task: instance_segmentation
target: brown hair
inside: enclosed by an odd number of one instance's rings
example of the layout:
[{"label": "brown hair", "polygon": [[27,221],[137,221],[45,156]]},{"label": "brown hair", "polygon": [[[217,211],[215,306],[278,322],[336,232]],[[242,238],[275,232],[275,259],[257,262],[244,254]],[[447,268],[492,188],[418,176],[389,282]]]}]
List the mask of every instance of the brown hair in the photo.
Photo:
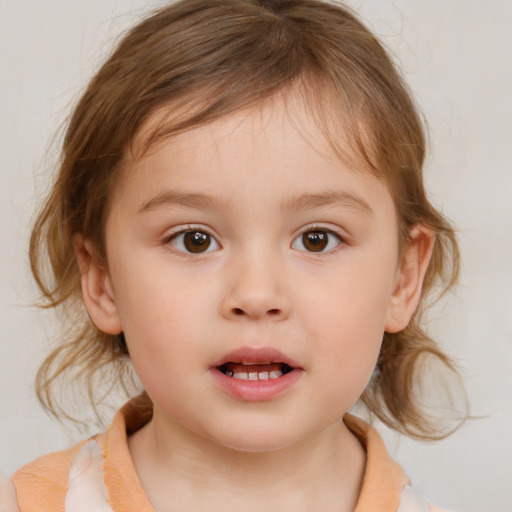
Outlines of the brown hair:
[{"label": "brown hair", "polygon": [[[182,0],[157,11],[130,30],[90,83],[71,116],[63,144],[60,167],[54,186],[37,219],[30,242],[31,269],[49,307],[60,307],[73,322],[68,338],[47,357],[37,376],[37,392],[42,405],[55,414],[64,413],[55,400],[55,384],[71,371],[88,382],[91,403],[98,403],[92,379],[101,375],[101,381],[126,383],[131,371],[123,336],[110,336],[98,330],[90,321],[81,301],[79,272],[71,242],[73,233],[81,233],[93,241],[100,253],[104,254],[104,229],[110,195],[123,169],[123,157],[146,120],[157,110],[166,106],[169,114],[144,141],[144,151],[161,139],[270,99],[296,88],[333,146],[344,160],[364,162],[364,167],[387,181],[397,208],[402,245],[414,224],[423,223],[436,233],[435,251],[424,282],[423,299],[436,288],[442,292],[455,283],[458,272],[458,250],[453,229],[427,200],[421,177],[426,141],[421,121],[409,92],[381,44],[347,8],[337,4],[313,0]],[[421,307],[403,332],[385,335],[376,373],[361,399],[372,412],[391,427],[415,437],[434,438],[444,435],[419,404],[418,381],[427,356],[433,356],[456,374],[454,365],[420,327]]]}]

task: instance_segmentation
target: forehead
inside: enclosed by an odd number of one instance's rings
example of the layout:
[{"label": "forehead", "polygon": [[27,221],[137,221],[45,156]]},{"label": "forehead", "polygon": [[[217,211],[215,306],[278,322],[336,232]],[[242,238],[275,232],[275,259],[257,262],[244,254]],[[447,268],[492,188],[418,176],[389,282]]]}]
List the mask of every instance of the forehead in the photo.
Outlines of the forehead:
[{"label": "forehead", "polygon": [[[141,129],[135,144],[134,154],[126,168],[120,189],[125,196],[127,184],[141,209],[155,198],[170,191],[175,195],[197,193],[223,199],[224,205],[235,202],[238,197],[245,197],[245,201],[269,202],[274,198],[283,206],[290,198],[308,195],[319,199],[343,195],[361,198],[358,205],[369,211],[364,205],[370,202],[378,203],[384,198],[389,202],[387,188],[382,180],[374,177],[348,146],[343,149],[350,158],[350,164],[333,149],[332,142],[301,102],[281,101],[275,100],[227,115],[210,123],[167,137],[162,137],[148,151],[140,151],[140,146],[169,119],[169,110],[162,109],[154,114]],[[302,205],[313,204],[303,200]],[[343,141],[343,133],[337,138]]]},{"label": "forehead", "polygon": [[349,105],[349,98],[343,98],[330,86],[320,83],[316,80],[303,78],[267,97],[260,98],[256,97],[246,103],[236,96],[227,100],[231,106],[211,111],[212,101],[208,92],[199,90],[193,91],[187,96],[163,106],[154,111],[138,130],[134,138],[129,144],[128,161],[134,162],[153,152],[163,144],[170,142],[181,134],[197,128],[214,127],[217,136],[221,136],[222,129],[230,137],[230,131],[244,117],[251,120],[256,130],[258,123],[262,126],[271,121],[276,122],[281,120],[284,126],[290,125],[306,140],[310,140],[314,148],[318,148],[324,155],[333,154],[347,166],[358,171],[365,170],[381,176],[375,163],[378,159],[371,141],[374,137],[375,128]]}]

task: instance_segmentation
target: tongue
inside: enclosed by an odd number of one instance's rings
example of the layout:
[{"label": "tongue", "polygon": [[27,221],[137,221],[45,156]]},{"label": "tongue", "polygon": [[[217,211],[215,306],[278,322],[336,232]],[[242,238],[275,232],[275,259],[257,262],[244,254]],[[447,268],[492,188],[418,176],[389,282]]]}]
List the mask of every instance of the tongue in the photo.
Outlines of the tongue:
[{"label": "tongue", "polygon": [[247,365],[240,363],[229,362],[223,365],[223,369],[228,372],[239,373],[244,373],[242,372],[251,373],[267,372],[276,371],[282,371],[283,363],[257,364]]}]

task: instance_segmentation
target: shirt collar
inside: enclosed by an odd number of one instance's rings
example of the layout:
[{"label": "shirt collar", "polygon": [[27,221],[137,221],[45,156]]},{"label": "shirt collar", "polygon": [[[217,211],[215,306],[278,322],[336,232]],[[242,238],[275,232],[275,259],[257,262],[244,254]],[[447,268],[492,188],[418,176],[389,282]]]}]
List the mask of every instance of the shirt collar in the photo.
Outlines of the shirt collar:
[{"label": "shirt collar", "polygon": [[[116,511],[135,510],[139,512],[155,512],[143,490],[130,457],[127,440],[128,435],[138,430],[150,420],[152,415],[151,402],[145,393],[131,400],[120,409],[107,431],[96,438],[105,457],[104,468],[104,479],[109,492],[111,504]],[[396,512],[399,506],[403,488],[408,484],[408,480],[402,468],[391,459],[380,436],[375,429],[356,416],[346,414],[343,419],[348,428],[356,436],[366,452],[367,458],[364,479],[355,512]]]}]

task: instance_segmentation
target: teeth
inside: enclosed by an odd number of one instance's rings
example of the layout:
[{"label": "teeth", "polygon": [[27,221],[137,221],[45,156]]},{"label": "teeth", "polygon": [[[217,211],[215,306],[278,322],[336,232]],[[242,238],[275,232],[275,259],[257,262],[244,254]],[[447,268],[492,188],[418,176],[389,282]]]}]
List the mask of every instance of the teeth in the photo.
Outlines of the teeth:
[{"label": "teeth", "polygon": [[267,371],[263,372],[253,372],[249,373],[243,372],[238,373],[228,372],[224,373],[230,377],[241,380],[249,380],[253,381],[260,380],[271,380],[279,378],[283,375],[283,371],[272,371],[270,372]]}]

